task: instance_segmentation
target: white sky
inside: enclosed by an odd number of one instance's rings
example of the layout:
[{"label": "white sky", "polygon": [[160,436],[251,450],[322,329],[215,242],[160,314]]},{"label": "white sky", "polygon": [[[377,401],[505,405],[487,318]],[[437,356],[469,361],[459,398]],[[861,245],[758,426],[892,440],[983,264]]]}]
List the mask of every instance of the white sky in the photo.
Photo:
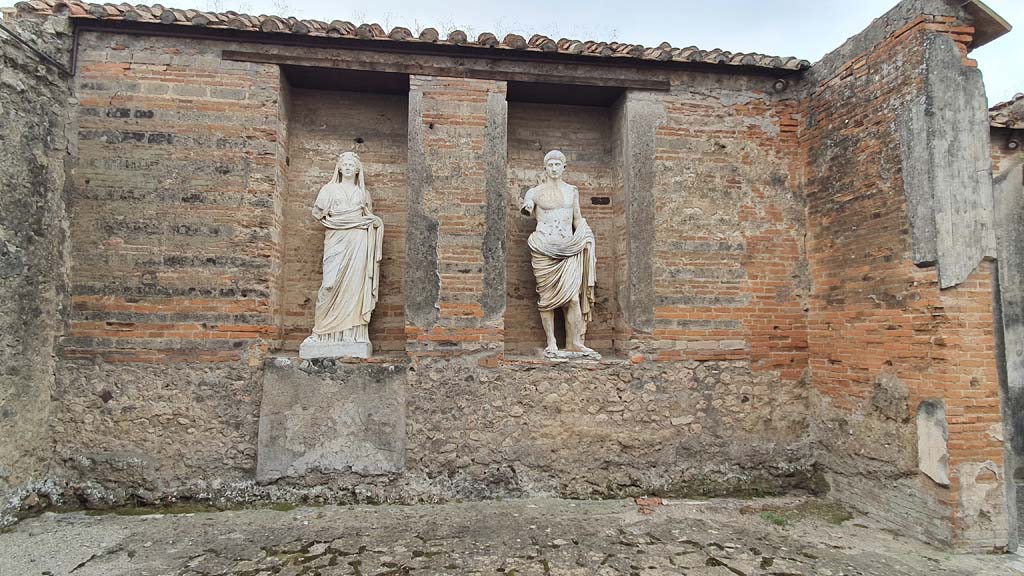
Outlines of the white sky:
[{"label": "white sky", "polygon": [[[897,0],[651,0],[633,2],[590,0],[516,0],[497,2],[482,0],[451,0],[436,3],[411,0],[364,0],[352,8],[321,0],[193,0],[200,7],[211,10],[232,10],[253,14],[273,14],[330,21],[336,19],[355,23],[376,22],[388,30],[394,26],[405,26],[415,31],[432,25],[443,33],[457,27],[472,36],[486,31],[501,36],[512,31],[528,37],[537,32],[553,38],[568,37],[583,40],[620,41],[652,46],[666,41],[677,47],[694,45],[706,50],[718,48],[735,52],[757,52],[781,56],[796,56],[814,62],[897,4]],[[990,104],[1001,102],[1024,90],[1024,0],[985,0],[987,5],[1019,28],[972,53],[985,77]],[[193,3],[181,0],[174,4]]]}]

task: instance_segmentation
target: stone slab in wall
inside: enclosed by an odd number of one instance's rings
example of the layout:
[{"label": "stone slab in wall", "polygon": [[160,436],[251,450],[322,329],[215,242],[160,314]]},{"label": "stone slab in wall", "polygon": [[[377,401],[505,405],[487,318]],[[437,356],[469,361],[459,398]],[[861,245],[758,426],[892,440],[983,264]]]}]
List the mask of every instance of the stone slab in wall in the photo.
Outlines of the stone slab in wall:
[{"label": "stone slab in wall", "polygon": [[330,368],[304,369],[290,359],[277,358],[266,361],[259,424],[256,478],[259,483],[268,483],[286,477],[351,472],[361,475],[383,475],[401,471],[405,464],[405,389],[406,369],[403,365],[385,364],[339,364]]}]

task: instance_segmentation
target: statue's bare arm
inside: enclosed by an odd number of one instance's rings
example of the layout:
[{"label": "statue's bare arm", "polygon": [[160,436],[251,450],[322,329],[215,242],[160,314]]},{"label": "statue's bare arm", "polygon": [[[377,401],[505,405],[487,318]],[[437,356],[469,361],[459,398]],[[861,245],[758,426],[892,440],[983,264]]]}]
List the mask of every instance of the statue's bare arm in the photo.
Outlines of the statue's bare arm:
[{"label": "statue's bare arm", "polygon": [[520,209],[521,213],[527,216],[532,216],[535,208],[534,194],[536,189],[531,187],[524,196]]},{"label": "statue's bare arm", "polygon": [[573,230],[577,229],[580,225],[583,220],[580,207],[578,187],[573,186]]}]

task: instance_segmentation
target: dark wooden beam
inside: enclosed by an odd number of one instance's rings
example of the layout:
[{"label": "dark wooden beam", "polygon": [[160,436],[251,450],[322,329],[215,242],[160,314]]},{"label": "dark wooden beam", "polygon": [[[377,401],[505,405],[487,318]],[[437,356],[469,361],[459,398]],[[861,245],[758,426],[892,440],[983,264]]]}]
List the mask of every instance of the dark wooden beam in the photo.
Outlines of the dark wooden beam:
[{"label": "dark wooden beam", "polygon": [[[294,66],[398,73],[414,75],[437,76],[554,84],[624,88],[664,91],[670,90],[670,80],[653,78],[650,70],[638,71],[636,78],[620,78],[589,75],[535,73],[509,70],[402,63],[394,62],[377,62],[359,59],[310,57],[286,54],[224,50],[221,55],[224,60]],[[592,71],[580,66],[582,72]]]}]

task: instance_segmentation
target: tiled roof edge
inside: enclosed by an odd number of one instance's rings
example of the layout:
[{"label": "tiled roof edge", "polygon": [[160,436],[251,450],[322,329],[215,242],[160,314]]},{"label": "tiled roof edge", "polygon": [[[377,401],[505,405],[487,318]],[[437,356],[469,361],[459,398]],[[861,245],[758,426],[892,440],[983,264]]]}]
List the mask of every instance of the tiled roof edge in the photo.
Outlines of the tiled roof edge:
[{"label": "tiled roof edge", "polygon": [[509,50],[567,54],[609,59],[630,59],[710,64],[796,71],[804,70],[812,66],[809,61],[792,57],[780,57],[754,53],[735,53],[717,49],[706,51],[694,47],[678,48],[665,43],[653,47],[615,42],[582,41],[564,38],[556,40],[537,34],[528,39],[511,33],[502,38],[485,32],[472,39],[463,30],[453,30],[444,38],[435,28],[426,28],[416,36],[408,28],[396,27],[389,31],[374,23],[357,25],[350,22],[337,20],[327,22],[269,15],[252,16],[231,11],[221,13],[167,8],[161,5],[99,4],[59,0],[30,0],[14,4],[19,13],[66,15],[74,20],[115,20],[208,28],[234,29],[272,34],[283,34],[446,45],[495,50]]}]

